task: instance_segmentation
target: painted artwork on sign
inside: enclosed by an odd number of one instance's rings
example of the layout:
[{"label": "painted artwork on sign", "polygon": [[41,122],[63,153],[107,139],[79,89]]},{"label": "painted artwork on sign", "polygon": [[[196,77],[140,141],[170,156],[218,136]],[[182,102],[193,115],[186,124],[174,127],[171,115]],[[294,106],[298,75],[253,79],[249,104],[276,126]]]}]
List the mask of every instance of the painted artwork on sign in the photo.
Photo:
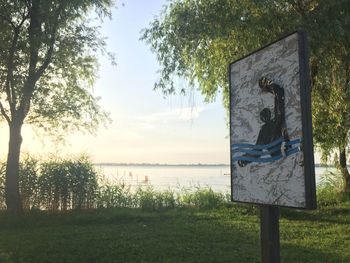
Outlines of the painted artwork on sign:
[{"label": "painted artwork on sign", "polygon": [[274,43],[235,62],[230,65],[230,121],[232,201],[303,208],[307,207],[308,196],[307,189],[309,183],[305,175],[313,177],[309,164],[305,170],[305,160],[313,163],[313,159],[310,155],[310,151],[304,152],[304,141],[312,138],[310,124],[303,128],[303,124],[308,121],[306,115],[311,116],[302,99],[307,93],[301,85],[303,76],[300,72],[301,43],[298,32]]}]

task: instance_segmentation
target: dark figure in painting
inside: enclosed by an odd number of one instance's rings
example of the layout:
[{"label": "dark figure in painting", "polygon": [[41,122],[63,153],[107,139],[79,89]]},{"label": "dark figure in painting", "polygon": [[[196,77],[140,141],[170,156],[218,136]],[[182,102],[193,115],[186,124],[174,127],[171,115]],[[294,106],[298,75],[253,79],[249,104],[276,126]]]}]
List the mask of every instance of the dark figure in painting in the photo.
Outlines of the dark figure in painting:
[{"label": "dark figure in painting", "polygon": [[289,138],[287,132],[285,118],[285,104],[284,89],[277,84],[270,80],[264,77],[263,77],[259,79],[259,88],[260,86],[262,92],[268,92],[274,95],[274,120],[276,127],[275,126],[275,131],[274,133],[279,136],[274,138],[272,139],[274,139],[278,138],[282,136],[284,137],[285,141],[289,141]]},{"label": "dark figure in painting", "polygon": [[[285,112],[284,103],[285,99],[284,94],[284,89],[277,84],[266,78],[263,77],[259,79],[259,86],[262,92],[268,92],[274,94],[274,117],[275,118],[271,119],[271,112],[268,108],[264,108],[260,113],[260,118],[264,123],[260,130],[256,144],[257,145],[265,145],[271,143],[277,139],[283,137],[285,142],[289,142],[289,137],[287,133],[285,118]],[[281,154],[281,142],[269,150],[271,157],[277,156]],[[241,168],[251,162],[244,160],[239,160],[238,163]],[[247,157],[259,158],[261,155],[246,154]],[[255,150],[258,151],[263,151],[261,150]]]}]

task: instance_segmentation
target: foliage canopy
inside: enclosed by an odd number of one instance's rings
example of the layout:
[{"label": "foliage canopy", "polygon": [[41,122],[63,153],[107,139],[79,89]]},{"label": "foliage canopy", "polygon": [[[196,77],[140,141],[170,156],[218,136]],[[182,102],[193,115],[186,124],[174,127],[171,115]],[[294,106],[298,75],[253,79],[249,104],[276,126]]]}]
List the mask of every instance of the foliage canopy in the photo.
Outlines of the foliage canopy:
[{"label": "foliage canopy", "polygon": [[222,92],[225,108],[229,109],[229,94],[227,72],[227,65],[231,62],[276,39],[300,29],[305,30],[309,35],[311,77],[312,85],[314,137],[316,145],[322,150],[325,160],[334,150],[339,151],[339,160],[335,162],[342,167],[348,188],[350,191],[350,177],[346,169],[346,149],[349,144],[350,136],[350,25],[350,5],[348,0],[331,1],[327,0],[263,0],[259,1],[245,0],[218,0],[212,1],[190,0],[173,0],[165,7],[161,16],[153,20],[147,29],[142,32],[142,39],[148,43],[156,54],[161,65],[160,78],[154,87],[161,89],[166,94],[176,92],[174,81],[175,76],[185,77],[192,88],[198,86],[207,101],[214,100],[218,92]]},{"label": "foliage canopy", "polygon": [[18,0],[14,1],[0,0],[0,31],[1,35],[0,50],[0,106],[2,117],[8,121],[12,121],[15,114],[22,117],[27,122],[46,129],[47,131],[60,128],[67,129],[85,128],[91,131],[102,121],[107,121],[107,115],[98,104],[98,99],[91,94],[91,89],[95,79],[98,66],[95,53],[99,50],[106,54],[104,39],[99,35],[99,29],[88,16],[94,9],[100,19],[110,15],[111,0],[80,0],[44,1],[34,0],[28,1]]},{"label": "foliage canopy", "polygon": [[88,18],[94,10],[98,19],[110,16],[111,0],[0,0],[0,110],[1,116],[8,124],[10,132],[9,137],[9,144],[6,168],[6,203],[8,210],[19,214],[22,210],[21,198],[19,192],[19,161],[22,141],[21,130],[24,122],[35,124],[54,134],[58,131],[82,128],[92,132],[99,123],[108,120],[108,116],[99,106],[98,99],[93,96],[90,91],[96,77],[97,67],[96,51],[101,51],[105,53],[105,41],[99,34],[98,28]]}]

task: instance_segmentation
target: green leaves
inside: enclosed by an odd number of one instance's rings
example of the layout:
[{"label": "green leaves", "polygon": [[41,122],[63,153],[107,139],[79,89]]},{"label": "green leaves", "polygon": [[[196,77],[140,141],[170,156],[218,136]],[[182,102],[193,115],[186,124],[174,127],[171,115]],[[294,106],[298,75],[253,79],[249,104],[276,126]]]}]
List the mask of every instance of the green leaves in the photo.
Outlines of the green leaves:
[{"label": "green leaves", "polygon": [[[159,81],[155,84],[155,88],[161,89],[166,95],[178,91],[174,81],[177,76],[185,77],[190,88],[198,87],[208,102],[214,100],[218,91],[223,91],[225,95],[224,100],[225,105],[228,106],[228,101],[227,65],[234,60],[271,40],[283,31],[279,25],[285,19],[282,10],[278,9],[277,1],[261,4],[261,1],[234,1],[230,0],[218,1],[207,1],[190,0],[186,1],[172,1],[164,11],[161,17],[155,19],[147,29],[143,30],[141,39],[148,43],[156,54],[159,61],[162,66]],[[275,29],[270,32],[269,27]]]},{"label": "green leaves", "polygon": [[0,103],[3,108],[2,113],[6,115],[11,122],[15,116],[20,116],[30,123],[48,130],[66,129],[86,129],[91,132],[99,123],[108,121],[108,115],[98,106],[98,99],[91,94],[91,89],[96,78],[96,73],[98,68],[96,55],[97,51],[111,56],[105,49],[106,45],[104,38],[99,35],[99,28],[86,18],[93,10],[100,19],[110,15],[111,0],[101,0],[23,1],[13,1],[1,0],[0,11],[0,31],[1,35],[0,48]]},{"label": "green leaves", "polygon": [[215,99],[217,93],[222,91],[225,108],[229,107],[229,99],[227,69],[229,63],[270,42],[288,33],[302,29],[308,32],[311,55],[311,71],[313,87],[313,112],[314,136],[316,144],[327,156],[335,148],[348,146],[349,142],[350,120],[350,21],[350,6],[348,0],[333,1],[323,0],[310,0],[306,1],[298,0],[279,1],[223,0],[204,1],[196,0],[172,0],[166,7],[160,17],[154,19],[147,29],[143,30],[141,39],[145,41],[157,55],[158,60],[161,64],[160,79],[154,86],[160,89],[166,94],[173,93],[179,90],[174,81],[174,77],[179,76],[184,77],[188,82],[189,87],[198,87],[208,102]]},{"label": "green leaves", "polygon": [[[54,135],[62,135],[61,131],[84,129],[91,132],[102,122],[108,121],[108,115],[98,106],[98,99],[92,95],[90,90],[96,77],[97,65],[96,52],[106,53],[104,40],[98,33],[99,28],[91,24],[87,18],[93,9],[101,20],[106,16],[110,16],[111,0],[56,0],[52,1],[38,0],[0,0],[0,112],[1,120],[6,120],[11,130],[10,134],[9,155],[6,171],[6,203],[8,209],[20,214],[22,210],[18,185],[18,177],[19,159],[21,144],[21,130],[23,123],[27,121],[40,127]],[[13,135],[17,134],[17,141]]]}]

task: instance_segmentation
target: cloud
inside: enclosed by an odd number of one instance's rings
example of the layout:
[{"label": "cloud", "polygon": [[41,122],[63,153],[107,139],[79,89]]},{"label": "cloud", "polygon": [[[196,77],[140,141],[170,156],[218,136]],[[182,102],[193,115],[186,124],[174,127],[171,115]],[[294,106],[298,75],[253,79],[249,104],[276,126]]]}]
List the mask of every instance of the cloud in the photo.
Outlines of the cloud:
[{"label": "cloud", "polygon": [[147,115],[143,115],[135,117],[135,119],[147,122],[153,122],[151,123],[160,122],[164,122],[177,120],[184,121],[192,121],[199,118],[201,112],[202,113],[206,108],[204,107],[182,107],[166,111],[153,113]]},{"label": "cloud", "polygon": [[186,107],[188,108],[178,109],[179,117],[179,119],[187,121],[191,120],[191,121],[195,119],[199,118],[200,113],[204,111],[206,109],[203,107],[196,107],[194,108],[190,107]]}]

